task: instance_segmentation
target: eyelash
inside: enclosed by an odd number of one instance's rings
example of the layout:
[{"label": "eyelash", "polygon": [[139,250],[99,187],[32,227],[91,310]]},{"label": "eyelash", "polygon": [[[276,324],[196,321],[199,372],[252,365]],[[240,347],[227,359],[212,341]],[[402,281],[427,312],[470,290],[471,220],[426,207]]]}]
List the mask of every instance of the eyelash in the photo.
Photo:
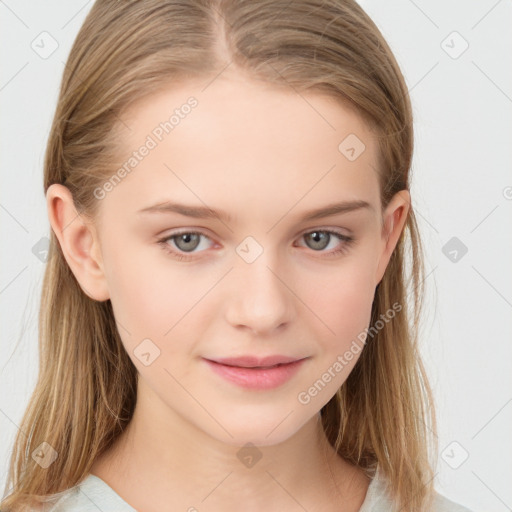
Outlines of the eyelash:
[{"label": "eyelash", "polygon": [[[194,234],[203,236],[208,239],[210,238],[206,234],[199,231],[180,231],[157,241],[157,242],[165,252],[180,261],[189,261],[193,259],[192,253],[187,254],[183,252],[179,252],[170,248],[168,241],[184,234]],[[327,252],[325,257],[333,257],[347,252],[355,240],[353,237],[345,235],[337,231],[324,229],[314,229],[316,230],[311,230],[302,234],[300,238],[313,233],[327,233],[325,234],[333,235],[342,242],[341,246],[337,249]],[[322,253],[324,251],[317,251],[311,250],[314,252],[318,252]]]}]

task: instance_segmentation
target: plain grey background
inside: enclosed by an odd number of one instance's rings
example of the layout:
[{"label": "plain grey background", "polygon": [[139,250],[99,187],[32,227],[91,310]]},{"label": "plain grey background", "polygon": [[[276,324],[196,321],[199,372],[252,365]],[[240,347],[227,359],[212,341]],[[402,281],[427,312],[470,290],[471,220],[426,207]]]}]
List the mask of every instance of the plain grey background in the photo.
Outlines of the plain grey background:
[{"label": "plain grey background", "polygon": [[[415,115],[415,146],[412,194],[426,251],[427,291],[421,348],[436,396],[440,454],[436,477],[436,488],[450,498],[476,511],[503,512],[512,509],[511,427],[512,423],[512,154],[512,67],[509,60],[512,53],[512,6],[510,0],[469,2],[410,0],[361,0],[361,4],[385,35],[406,77]],[[49,230],[42,180],[44,150],[65,62],[72,43],[93,1],[28,1],[0,0],[0,44],[1,162],[0,215],[1,240],[0,293],[2,350],[0,356],[0,484],[3,489],[12,442],[38,375],[37,324],[39,297],[44,267],[44,246]]]}]

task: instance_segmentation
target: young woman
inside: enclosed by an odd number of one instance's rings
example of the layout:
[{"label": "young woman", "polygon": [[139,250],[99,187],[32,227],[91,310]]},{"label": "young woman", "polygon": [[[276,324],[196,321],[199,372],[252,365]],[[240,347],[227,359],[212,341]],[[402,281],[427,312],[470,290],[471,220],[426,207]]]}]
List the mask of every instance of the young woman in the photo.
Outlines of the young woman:
[{"label": "young woman", "polygon": [[31,509],[61,511],[257,510],[463,512],[468,510],[438,494],[433,487],[435,417],[430,388],[418,353],[416,328],[420,315],[423,270],[421,246],[409,191],[414,127],[407,88],[395,59],[377,27],[354,1],[216,1],[98,0],[89,13],[69,54],[46,154],[44,184],[51,227],[51,245],[41,301],[39,379],[15,443],[3,511]]}]

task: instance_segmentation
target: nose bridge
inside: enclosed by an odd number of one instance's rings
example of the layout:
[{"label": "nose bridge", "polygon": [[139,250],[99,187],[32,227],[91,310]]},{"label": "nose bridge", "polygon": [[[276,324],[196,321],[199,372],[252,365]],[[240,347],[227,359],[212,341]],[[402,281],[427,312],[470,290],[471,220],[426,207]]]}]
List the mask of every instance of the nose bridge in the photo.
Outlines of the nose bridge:
[{"label": "nose bridge", "polygon": [[281,266],[275,248],[265,247],[253,237],[246,237],[236,249],[237,254],[233,274],[233,285],[228,303],[227,316],[229,322],[234,326],[244,325],[254,330],[268,330],[279,327],[283,323],[289,321],[291,317],[293,295],[284,284],[286,277],[279,275]]}]

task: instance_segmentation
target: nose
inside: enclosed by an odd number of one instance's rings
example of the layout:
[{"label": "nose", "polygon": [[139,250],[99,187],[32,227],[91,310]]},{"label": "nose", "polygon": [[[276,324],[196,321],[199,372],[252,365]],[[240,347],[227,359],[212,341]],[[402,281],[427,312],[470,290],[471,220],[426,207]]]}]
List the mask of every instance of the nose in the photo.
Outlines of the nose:
[{"label": "nose", "polygon": [[288,287],[289,276],[280,271],[275,259],[267,257],[266,250],[256,261],[249,263],[242,260],[238,260],[232,273],[226,303],[226,319],[233,326],[239,329],[244,328],[258,334],[269,334],[292,321],[294,311],[293,294]]}]

